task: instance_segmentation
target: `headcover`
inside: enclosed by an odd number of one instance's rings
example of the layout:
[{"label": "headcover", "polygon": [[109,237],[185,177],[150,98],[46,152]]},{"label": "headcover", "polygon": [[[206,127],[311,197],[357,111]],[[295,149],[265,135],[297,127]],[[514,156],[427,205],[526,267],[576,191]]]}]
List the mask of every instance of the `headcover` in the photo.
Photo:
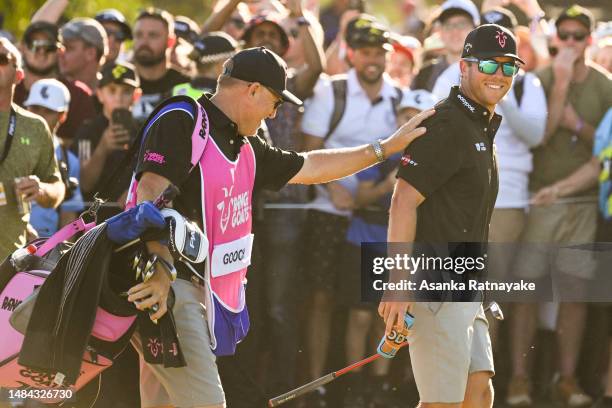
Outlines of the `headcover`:
[{"label": "headcover", "polygon": [[174,258],[191,263],[201,263],[206,259],[208,252],[209,242],[207,238],[196,223],[185,219],[180,213],[172,209],[166,208],[161,211],[169,227],[169,239],[171,252]]}]

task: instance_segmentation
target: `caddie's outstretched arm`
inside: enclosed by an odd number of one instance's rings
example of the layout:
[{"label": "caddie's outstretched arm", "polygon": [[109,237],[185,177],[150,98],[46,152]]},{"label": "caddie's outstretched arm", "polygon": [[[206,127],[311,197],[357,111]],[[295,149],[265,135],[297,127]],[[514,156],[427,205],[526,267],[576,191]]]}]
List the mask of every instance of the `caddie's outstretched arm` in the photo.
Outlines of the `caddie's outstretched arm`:
[{"label": "caddie's outstretched arm", "polygon": [[[378,159],[373,145],[364,145],[352,148],[345,148],[318,150],[302,153],[305,158],[303,168],[288,182],[294,184],[313,184],[324,183],[348,176],[377,163]],[[394,133],[380,143],[384,154],[385,158],[402,151],[415,139],[426,132],[425,127],[418,127],[422,121],[434,114],[435,110],[431,109],[418,114]]]}]

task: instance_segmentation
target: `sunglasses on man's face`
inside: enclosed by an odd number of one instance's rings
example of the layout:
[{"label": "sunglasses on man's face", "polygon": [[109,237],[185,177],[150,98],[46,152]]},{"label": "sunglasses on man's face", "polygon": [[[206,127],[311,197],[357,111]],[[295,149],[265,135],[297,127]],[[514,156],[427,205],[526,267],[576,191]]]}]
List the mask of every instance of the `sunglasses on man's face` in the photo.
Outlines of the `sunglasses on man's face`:
[{"label": "sunglasses on man's face", "polygon": [[14,61],[14,57],[10,54],[0,53],[0,66],[5,66],[11,63],[14,65],[15,65]]},{"label": "sunglasses on man's face", "polygon": [[106,30],[105,30],[108,37],[112,37],[118,42],[122,42],[126,40],[127,38],[126,34],[122,31]]},{"label": "sunglasses on man's face", "polygon": [[43,53],[47,53],[56,52],[59,48],[57,44],[48,41],[40,40],[34,40],[33,42],[28,45],[28,49],[33,53],[35,53],[39,50],[41,50],[45,52]]},{"label": "sunglasses on man's face", "polygon": [[588,33],[584,32],[569,32],[559,31],[557,35],[559,39],[563,41],[567,41],[570,37],[574,39],[575,41],[580,42],[584,41],[585,39],[588,35]]},{"label": "sunglasses on man's face", "polygon": [[[276,100],[274,104],[274,109],[277,110],[284,102],[284,100],[281,95],[279,95],[276,91],[264,85],[259,84],[263,87],[270,93],[275,97],[277,98],[277,102]],[[247,83],[247,86],[250,86],[254,83],[250,82],[252,83]]]},{"label": "sunglasses on man's face", "polygon": [[494,75],[497,71],[500,66],[502,67],[502,74],[507,77],[511,77],[517,74],[519,69],[518,65],[513,61],[505,62],[500,62],[493,60],[481,60],[474,58],[465,58],[464,61],[474,62],[478,63],[478,71],[487,75]]},{"label": "sunglasses on man's face", "polygon": [[265,87],[268,91],[278,99],[274,104],[274,109],[277,110],[282,104],[283,106],[284,101],[280,95],[269,87]]}]

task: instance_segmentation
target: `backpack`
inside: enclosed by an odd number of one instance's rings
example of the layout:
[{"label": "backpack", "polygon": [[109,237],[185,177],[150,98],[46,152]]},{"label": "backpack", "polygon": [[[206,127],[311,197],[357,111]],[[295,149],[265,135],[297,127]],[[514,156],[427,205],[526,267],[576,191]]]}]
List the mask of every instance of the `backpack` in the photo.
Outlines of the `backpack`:
[{"label": "backpack", "polygon": [[516,101],[517,101],[517,105],[520,106],[521,104],[524,92],[525,74],[524,72],[520,72],[516,77],[515,79],[514,86],[514,90]]},{"label": "backpack", "polygon": [[[346,108],[347,95],[347,79],[346,75],[339,75],[331,78],[331,82],[334,100],[334,108],[330,120],[327,133],[324,138],[324,142],[328,140],[329,138],[337,128],[342,118]],[[396,93],[396,97],[391,98],[392,107],[395,116],[397,113],[399,104],[401,101],[403,93],[401,88],[394,86]]]}]

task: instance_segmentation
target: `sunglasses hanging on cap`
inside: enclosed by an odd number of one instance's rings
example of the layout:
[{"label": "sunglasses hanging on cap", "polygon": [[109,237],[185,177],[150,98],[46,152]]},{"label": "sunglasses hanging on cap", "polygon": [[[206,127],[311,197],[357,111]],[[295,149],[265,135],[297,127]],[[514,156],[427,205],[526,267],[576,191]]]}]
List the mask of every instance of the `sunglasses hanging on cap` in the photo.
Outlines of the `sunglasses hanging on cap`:
[{"label": "sunglasses hanging on cap", "polygon": [[511,77],[517,74],[519,69],[518,65],[514,62],[498,62],[494,60],[481,60],[474,58],[464,58],[465,61],[474,62],[478,62],[478,68],[479,72],[489,75],[494,75],[497,71],[500,66],[502,67],[502,74],[507,77]]}]

